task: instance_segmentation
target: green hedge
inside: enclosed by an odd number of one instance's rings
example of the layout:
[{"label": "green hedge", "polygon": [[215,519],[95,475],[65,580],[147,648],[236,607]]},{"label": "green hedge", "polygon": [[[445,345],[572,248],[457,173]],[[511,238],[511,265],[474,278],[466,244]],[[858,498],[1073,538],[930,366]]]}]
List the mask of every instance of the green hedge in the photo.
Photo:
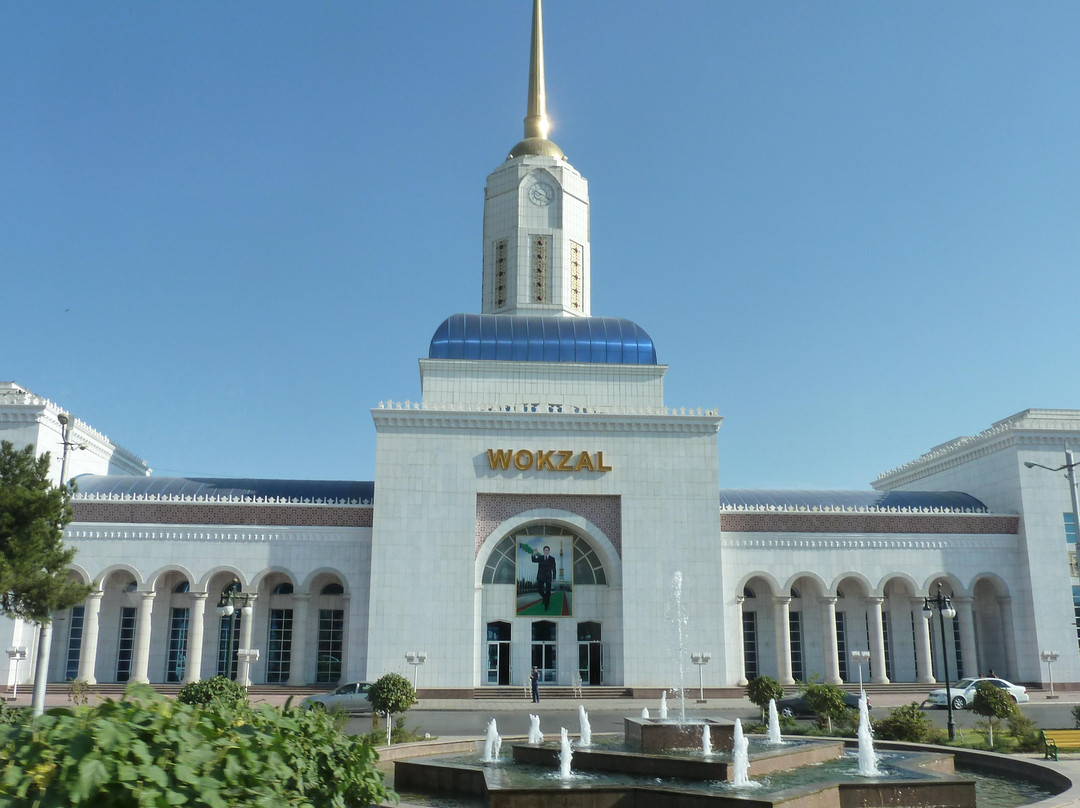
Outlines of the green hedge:
[{"label": "green hedge", "polygon": [[360,808],[392,797],[375,765],[377,755],[370,743],[340,733],[331,717],[318,712],[215,702],[205,706],[183,704],[158,695],[146,686],[132,686],[121,701],[108,700],[98,706],[52,709],[30,725],[0,725],[0,803],[57,808],[64,806],[155,807],[225,808],[294,806],[308,808]]}]

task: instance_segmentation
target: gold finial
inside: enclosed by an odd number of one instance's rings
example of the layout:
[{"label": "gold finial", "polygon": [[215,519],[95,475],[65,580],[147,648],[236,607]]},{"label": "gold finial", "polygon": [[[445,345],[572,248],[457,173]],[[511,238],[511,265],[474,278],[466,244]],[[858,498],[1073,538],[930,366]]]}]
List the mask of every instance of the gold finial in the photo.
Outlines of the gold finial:
[{"label": "gold finial", "polygon": [[533,0],[533,9],[527,111],[527,115],[524,120],[524,139],[511,150],[509,158],[525,155],[546,155],[564,159],[564,155],[557,145],[547,139],[550,129],[550,125],[546,112],[546,98],[544,68],[542,11],[540,0]]}]

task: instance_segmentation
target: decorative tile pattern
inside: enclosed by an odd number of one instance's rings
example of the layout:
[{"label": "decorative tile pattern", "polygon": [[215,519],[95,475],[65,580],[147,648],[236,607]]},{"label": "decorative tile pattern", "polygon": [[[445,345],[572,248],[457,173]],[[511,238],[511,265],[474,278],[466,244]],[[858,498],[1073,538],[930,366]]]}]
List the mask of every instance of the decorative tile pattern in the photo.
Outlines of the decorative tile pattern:
[{"label": "decorative tile pattern", "polygon": [[512,517],[525,512],[539,509],[564,511],[584,518],[602,530],[621,557],[621,498],[616,495],[554,495],[498,494],[478,493],[476,504],[476,553],[496,527]]},{"label": "decorative tile pattern", "polygon": [[575,311],[581,311],[582,307],[582,245],[572,241],[570,243],[570,268],[571,272],[570,281],[571,308]]},{"label": "decorative tile pattern", "polygon": [[722,512],[721,517],[721,531],[729,532],[813,533],[928,534],[1019,534],[1019,516],[879,514],[869,513],[786,513],[752,512],[734,513]]},{"label": "decorative tile pattern", "polygon": [[494,287],[494,304],[497,309],[506,306],[508,281],[507,276],[507,254],[508,242],[505,238],[495,242],[495,264]]},{"label": "decorative tile pattern", "polygon": [[366,507],[231,505],[199,503],[186,504],[154,502],[74,502],[74,521],[84,523],[110,522],[115,523],[235,525],[267,525],[371,527],[372,523],[373,507]]},{"label": "decorative tile pattern", "polygon": [[532,236],[530,240],[532,261],[532,302],[544,303],[549,302],[549,236]]}]

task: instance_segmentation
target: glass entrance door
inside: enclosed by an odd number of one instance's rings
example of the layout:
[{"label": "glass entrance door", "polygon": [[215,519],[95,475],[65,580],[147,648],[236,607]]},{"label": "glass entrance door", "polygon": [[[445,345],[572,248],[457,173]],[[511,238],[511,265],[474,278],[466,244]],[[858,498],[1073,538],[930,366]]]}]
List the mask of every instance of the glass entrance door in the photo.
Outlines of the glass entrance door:
[{"label": "glass entrance door", "polygon": [[603,683],[603,656],[601,640],[601,626],[599,622],[583,622],[578,624],[577,630],[578,638],[578,674],[583,685],[599,685]]},{"label": "glass entrance door", "polygon": [[487,628],[488,654],[486,677],[485,682],[490,685],[510,685],[512,680],[511,661],[511,623],[500,621],[489,623]]}]

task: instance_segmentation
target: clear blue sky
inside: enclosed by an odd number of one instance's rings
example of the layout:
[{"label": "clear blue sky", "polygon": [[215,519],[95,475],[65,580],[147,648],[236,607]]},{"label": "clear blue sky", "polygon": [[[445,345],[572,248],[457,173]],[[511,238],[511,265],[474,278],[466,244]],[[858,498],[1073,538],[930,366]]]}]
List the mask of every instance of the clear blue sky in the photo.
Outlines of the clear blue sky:
[{"label": "clear blue sky", "polygon": [[[667,404],[720,409],[720,482],[725,487],[863,488],[879,473],[1027,407],[1080,408],[1077,338],[1080,236],[1080,2],[782,2],[547,0],[545,6],[549,104],[554,139],[591,183],[593,314],[630,317],[651,333],[667,372]],[[369,412],[381,400],[419,397],[418,364],[437,325],[452,312],[480,310],[482,189],[487,175],[521,136],[527,68],[530,0],[353,2],[59,2],[6,4],[0,29],[0,298],[3,302],[0,375],[61,404],[149,462],[156,473],[372,480],[375,436]]]}]

